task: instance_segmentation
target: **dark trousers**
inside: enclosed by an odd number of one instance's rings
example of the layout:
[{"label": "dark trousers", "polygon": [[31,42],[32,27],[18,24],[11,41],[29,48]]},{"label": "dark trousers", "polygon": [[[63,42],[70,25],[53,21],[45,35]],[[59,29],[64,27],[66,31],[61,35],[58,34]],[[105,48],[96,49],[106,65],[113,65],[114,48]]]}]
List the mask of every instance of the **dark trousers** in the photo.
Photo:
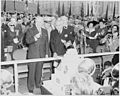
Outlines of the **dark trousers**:
[{"label": "dark trousers", "polygon": [[28,76],[28,89],[31,93],[33,91],[35,86],[37,87],[35,88],[40,88],[41,86],[41,80],[42,74],[43,62],[35,62],[37,63],[32,63],[28,64],[28,71],[29,69]]}]

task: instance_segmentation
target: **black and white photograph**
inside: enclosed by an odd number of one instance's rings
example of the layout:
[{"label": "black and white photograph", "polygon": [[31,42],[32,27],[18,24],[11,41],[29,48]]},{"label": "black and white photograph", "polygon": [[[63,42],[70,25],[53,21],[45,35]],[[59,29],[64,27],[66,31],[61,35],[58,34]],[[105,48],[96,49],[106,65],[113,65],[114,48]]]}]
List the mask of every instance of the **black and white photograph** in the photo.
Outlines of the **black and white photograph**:
[{"label": "black and white photograph", "polygon": [[1,14],[0,45],[0,81],[0,96],[8,95],[13,96],[26,95],[30,96],[41,95],[55,95],[53,96],[61,95],[59,96],[68,95],[119,95],[119,44],[120,10],[120,1],[118,0],[60,0],[0,0],[1,6]]}]

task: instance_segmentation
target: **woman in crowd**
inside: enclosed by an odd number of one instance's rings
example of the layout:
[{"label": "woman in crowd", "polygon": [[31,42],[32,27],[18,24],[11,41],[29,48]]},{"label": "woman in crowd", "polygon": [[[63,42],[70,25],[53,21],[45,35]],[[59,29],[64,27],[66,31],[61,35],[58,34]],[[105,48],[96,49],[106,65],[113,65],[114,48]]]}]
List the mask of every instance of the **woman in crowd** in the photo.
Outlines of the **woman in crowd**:
[{"label": "woman in crowd", "polygon": [[111,41],[109,45],[110,47],[110,51],[112,52],[116,51],[116,50],[119,46],[119,29],[118,25],[113,25],[112,28],[112,36]]},{"label": "woman in crowd", "polygon": [[110,35],[106,35],[102,40],[101,38],[101,42],[106,44],[106,49],[110,51],[111,52],[115,52],[116,50],[119,46],[119,29],[118,25],[113,25],[111,29],[111,33],[113,34],[109,37],[108,36]]},{"label": "woman in crowd", "polygon": [[92,47],[93,53],[96,53],[96,47],[98,46],[99,42],[97,39],[98,34],[95,29],[96,22],[92,21],[88,22],[87,26],[88,28],[86,29],[85,36],[87,37],[86,40],[87,44],[91,49]]}]

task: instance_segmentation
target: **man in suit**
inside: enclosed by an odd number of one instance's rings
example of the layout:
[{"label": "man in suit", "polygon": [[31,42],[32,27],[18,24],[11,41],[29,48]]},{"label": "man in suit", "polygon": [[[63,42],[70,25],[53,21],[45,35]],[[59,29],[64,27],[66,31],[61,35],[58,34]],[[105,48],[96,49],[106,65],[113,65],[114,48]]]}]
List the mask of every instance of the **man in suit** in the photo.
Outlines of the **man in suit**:
[{"label": "man in suit", "polygon": [[60,19],[58,19],[55,24],[55,29],[51,31],[50,42],[51,49],[53,56],[58,56],[56,55],[60,56],[65,54],[66,50],[63,43],[61,41],[62,32],[62,28]]},{"label": "man in suit", "polygon": [[59,55],[64,55],[66,51],[66,49],[64,45],[61,41],[61,38],[65,38],[63,37],[67,35],[65,34],[72,34],[68,37],[73,39],[72,42],[73,43],[75,38],[74,31],[74,27],[70,26],[68,26],[68,18],[64,16],[63,16],[57,20],[55,26],[56,27],[55,30],[52,30],[51,34],[50,38],[51,36],[50,41],[50,43],[53,54],[56,55],[61,56]]},{"label": "man in suit", "polygon": [[51,39],[50,37],[50,43],[52,51],[54,57],[58,56],[62,56],[66,53],[66,49],[67,50],[65,46],[61,40],[63,38],[65,38],[63,37],[67,35],[68,34],[72,34],[68,36],[70,37],[68,38],[72,38],[72,45],[73,43],[75,38],[74,33],[74,27],[70,26],[68,26],[68,18],[65,16],[61,16],[63,17],[58,18],[58,20],[57,20],[55,25],[56,29],[51,32],[51,37],[50,35]]},{"label": "man in suit", "polygon": [[[47,30],[46,30],[43,28],[44,22],[43,18],[38,16],[39,17],[36,17],[35,23],[32,28],[28,29],[27,33],[26,34],[26,41],[29,46],[28,51],[28,59],[39,58],[43,58],[48,57],[48,35]],[[42,72],[43,62],[36,62],[28,64],[29,73],[28,74],[28,89],[30,93],[40,94],[41,93],[40,91],[42,90],[40,90],[42,83],[41,84],[42,80],[41,82]],[[36,89],[35,87],[36,85]]]},{"label": "man in suit", "polygon": [[15,18],[11,18],[10,21],[6,21],[9,22],[4,25],[3,25],[2,29],[3,27],[4,35],[4,39],[5,37],[4,42],[4,47],[6,51],[7,49],[10,54],[11,59],[14,60],[13,56],[13,52],[18,49],[22,39],[23,33],[22,35],[22,31],[20,27],[17,23],[16,19]]}]

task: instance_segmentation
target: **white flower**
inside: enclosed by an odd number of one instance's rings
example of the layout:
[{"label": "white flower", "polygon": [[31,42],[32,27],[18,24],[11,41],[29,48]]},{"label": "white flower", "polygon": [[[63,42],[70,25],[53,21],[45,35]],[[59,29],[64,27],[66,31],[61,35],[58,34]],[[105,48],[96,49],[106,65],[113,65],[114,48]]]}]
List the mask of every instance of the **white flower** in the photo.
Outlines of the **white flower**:
[{"label": "white flower", "polygon": [[67,33],[66,35],[65,33],[64,37],[68,37]]}]

